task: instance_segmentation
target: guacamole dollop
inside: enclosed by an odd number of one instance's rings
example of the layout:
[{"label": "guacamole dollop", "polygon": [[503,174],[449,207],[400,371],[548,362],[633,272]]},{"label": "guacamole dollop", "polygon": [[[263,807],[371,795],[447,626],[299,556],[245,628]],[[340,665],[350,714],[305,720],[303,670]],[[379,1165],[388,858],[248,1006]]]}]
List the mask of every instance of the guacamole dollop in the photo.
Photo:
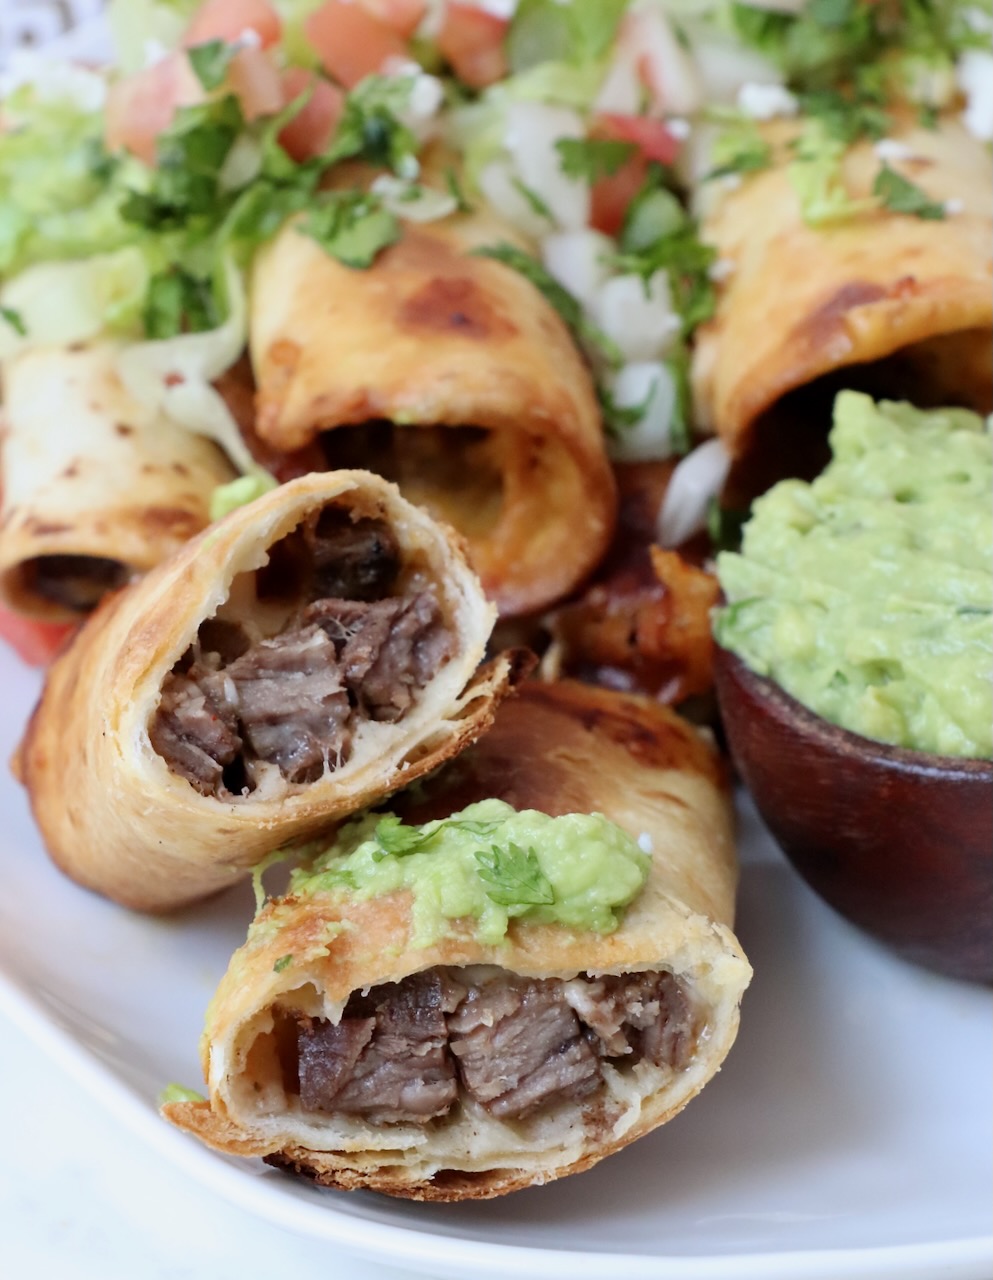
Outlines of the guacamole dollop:
[{"label": "guacamole dollop", "polygon": [[813,483],[785,480],[757,500],[745,529],[741,554],[721,553],[716,568],[728,604],[714,614],[718,642],[823,718],[863,736],[921,751],[963,757],[993,758],[993,444],[988,426],[978,415],[962,409],[918,410],[905,403],[874,402],[868,395],[847,391],[836,397],[830,442],[834,459]]},{"label": "guacamole dollop", "polygon": [[604,934],[617,928],[622,910],[638,895],[647,878],[651,858],[625,832],[600,814],[569,814],[553,818],[535,810],[518,811],[503,801],[487,798],[444,819],[410,827],[392,814],[367,814],[341,827],[334,844],[292,874],[290,890],[294,895],[337,890],[361,900],[406,888],[413,893],[413,946],[427,946],[445,934],[449,919],[474,917],[476,934],[483,943],[496,944],[505,937],[511,918],[524,917],[536,922],[555,922]]}]

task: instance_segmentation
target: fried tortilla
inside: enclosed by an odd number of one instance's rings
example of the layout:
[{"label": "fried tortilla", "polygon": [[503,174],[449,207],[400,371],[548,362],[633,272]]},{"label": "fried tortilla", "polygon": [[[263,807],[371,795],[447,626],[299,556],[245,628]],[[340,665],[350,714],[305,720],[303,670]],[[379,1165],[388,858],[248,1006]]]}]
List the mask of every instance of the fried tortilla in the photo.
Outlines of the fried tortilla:
[{"label": "fried tortilla", "polygon": [[498,658],[477,674],[495,617],[454,535],[400,497],[394,486],[364,472],[337,472],[299,478],[236,510],[144,578],[101,605],[52,668],[19,752],[17,766],[47,848],[58,865],[78,882],[130,907],[154,912],[175,908],[232,883],[279,844],[313,834],[436,767],[482,731],[514,670],[510,658]]},{"label": "fried tortilla", "polygon": [[[575,684],[532,684],[501,707],[491,731],[444,769],[391,804],[406,824],[446,818],[481,800],[504,802],[523,817],[532,809],[569,825],[579,815],[598,814],[643,860],[643,880],[613,931],[512,913],[503,939],[483,941],[474,915],[450,918],[438,937],[419,937],[417,889],[353,893],[317,876],[261,909],[211,1003],[201,1049],[209,1100],[166,1104],[165,1116],[226,1154],[259,1156],[333,1188],[366,1188],[413,1199],[446,1201],[497,1196],[585,1169],[675,1116],[717,1072],[737,1033],[740,1000],[752,973],[731,930],[737,874],[728,781],[712,744],[672,712],[650,700]],[[615,887],[618,874],[590,861],[584,844],[585,889],[591,900]]]}]

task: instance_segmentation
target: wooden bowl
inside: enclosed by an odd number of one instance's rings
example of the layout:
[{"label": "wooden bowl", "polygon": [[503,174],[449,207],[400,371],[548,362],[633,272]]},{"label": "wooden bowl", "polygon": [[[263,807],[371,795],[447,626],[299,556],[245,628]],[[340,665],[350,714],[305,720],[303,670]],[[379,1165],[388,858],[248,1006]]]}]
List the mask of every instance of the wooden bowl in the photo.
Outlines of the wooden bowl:
[{"label": "wooden bowl", "polygon": [[947,976],[993,983],[993,762],[927,754],[878,743],[834,726],[800,704],[770,680],[752,673],[736,655],[717,647],[715,685],[732,757],[764,820],[787,856],[811,887],[841,915],[907,959]]}]

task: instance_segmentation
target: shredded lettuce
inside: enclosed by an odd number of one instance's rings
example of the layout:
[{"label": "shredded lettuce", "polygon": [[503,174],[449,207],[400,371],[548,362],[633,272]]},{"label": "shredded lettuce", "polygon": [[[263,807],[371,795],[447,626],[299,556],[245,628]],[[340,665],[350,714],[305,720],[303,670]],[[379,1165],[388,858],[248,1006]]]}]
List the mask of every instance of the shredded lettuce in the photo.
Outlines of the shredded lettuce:
[{"label": "shredded lettuce", "polygon": [[233,511],[254,501],[277,486],[277,481],[267,472],[259,468],[214,489],[210,499],[209,512],[211,521],[218,521]]},{"label": "shredded lettuce", "polygon": [[150,49],[174,47],[179,44],[183,32],[191,17],[200,6],[203,0],[109,0],[107,15],[119,65],[126,72],[132,72],[146,66]]}]

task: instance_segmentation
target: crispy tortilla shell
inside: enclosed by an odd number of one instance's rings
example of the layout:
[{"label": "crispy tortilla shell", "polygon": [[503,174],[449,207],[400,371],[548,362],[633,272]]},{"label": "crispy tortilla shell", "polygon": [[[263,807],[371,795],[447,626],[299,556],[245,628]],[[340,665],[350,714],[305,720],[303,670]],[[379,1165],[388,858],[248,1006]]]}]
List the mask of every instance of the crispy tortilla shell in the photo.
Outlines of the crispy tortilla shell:
[{"label": "crispy tortilla shell", "polygon": [[473,249],[514,238],[490,215],[478,212],[405,228],[402,238],[364,271],[344,266],[291,223],[258,255],[253,276],[250,346],[258,387],[258,436],[270,446],[289,451],[301,449],[319,435],[332,465],[365,466],[396,481],[406,495],[458,529],[467,539],[472,564],[503,614],[525,614],[567,594],[596,566],[612,535],[616,500],[593,382],[562,320],[535,288],[512,268],[471,254]]},{"label": "crispy tortilla shell", "polygon": [[[406,889],[363,901],[343,899],[320,890],[272,902],[257,919],[211,1003],[201,1048],[210,1101],[168,1104],[163,1114],[217,1149],[232,1154],[262,1156],[330,1187],[371,1189],[424,1201],[492,1197],[583,1170],[674,1116],[718,1070],[736,1035],[739,1001],[752,973],[730,929],[737,877],[728,782],[713,746],[674,713],[649,700],[570,683],[531,683],[501,707],[491,731],[444,770],[392,803],[410,822],[445,815],[488,795],[550,814],[600,812],[653,849],[649,879],[612,935],[512,919],[505,943],[485,946],[474,934],[471,919],[453,921],[444,938],[423,947],[412,943],[411,898]],[[450,1114],[423,1127],[406,1123],[382,1126],[334,1113],[309,1114],[286,1092],[274,1030],[287,1010],[337,1021],[351,993],[437,967],[491,966],[532,978],[667,971],[685,987],[697,1019],[692,1054],[680,1069],[641,1062],[623,1069],[604,1068],[605,1086],[591,1105],[558,1101],[548,1114],[504,1124],[464,1097]]]},{"label": "crispy tortilla shell", "polygon": [[[400,497],[395,487],[365,472],[330,472],[296,479],[230,514],[144,578],[105,602],[82,628],[72,645],[53,665],[15,763],[50,855],[73,879],[131,908],[162,912],[203,897],[236,881],[265,855],[288,840],[305,838],[438,766],[482,732],[516,672],[513,657],[498,658],[477,672],[495,618],[454,534]],[[248,615],[259,603],[245,598],[244,587],[269,560],[270,548],[326,505],[344,506],[351,515],[385,520],[397,542],[408,573],[419,585],[430,584],[453,641],[450,655],[417,694],[410,709],[394,723],[363,721],[346,761],[310,784],[268,783],[250,794],[203,795],[153,748],[150,731],[166,679],[194,643],[203,622],[232,608]]]},{"label": "crispy tortilla shell", "polygon": [[[700,424],[718,433],[736,460],[753,450],[791,448],[782,439],[819,409],[811,400],[796,404],[781,423],[773,416],[779,401],[814,382],[835,375],[820,398],[819,417],[827,424],[833,391],[847,385],[929,406],[949,402],[988,413],[993,406],[993,172],[988,149],[950,117],[931,130],[905,122],[893,135],[910,153],[892,166],[934,201],[948,203],[945,218],[929,219],[877,208],[830,226],[807,226],[788,173],[792,154],[787,145],[795,125],[769,126],[779,161],[715,201],[702,230],[731,268],[713,320],[699,330],[693,365],[694,398]],[[843,160],[844,181],[853,199],[869,198],[882,162],[868,140],[852,147]]]},{"label": "crispy tortilla shell", "polygon": [[106,592],[160,563],[209,523],[209,501],[214,488],[232,479],[235,474],[217,446],[144,409],[124,388],[116,371],[116,347],[106,344],[74,350],[47,348],[30,351],[6,363],[3,371],[4,417],[0,450],[0,598],[7,607],[38,618],[70,621],[91,609]]}]

